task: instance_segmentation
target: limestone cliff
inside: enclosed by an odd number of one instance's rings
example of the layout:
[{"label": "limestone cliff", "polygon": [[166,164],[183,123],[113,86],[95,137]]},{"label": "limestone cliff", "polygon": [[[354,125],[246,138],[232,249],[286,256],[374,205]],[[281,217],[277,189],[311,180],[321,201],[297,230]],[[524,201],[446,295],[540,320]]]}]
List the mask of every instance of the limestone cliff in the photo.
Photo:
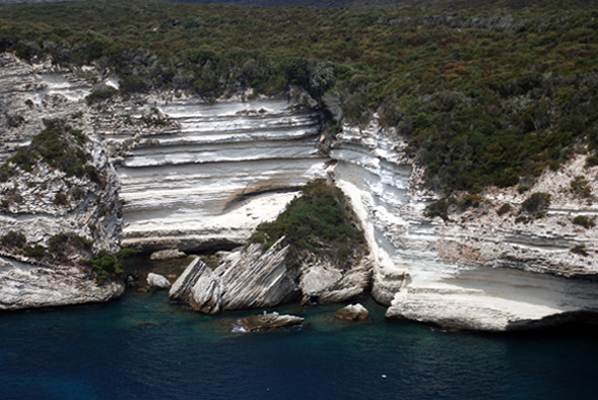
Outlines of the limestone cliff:
[{"label": "limestone cliff", "polygon": [[[547,171],[525,192],[520,193],[517,188],[503,189],[489,188],[479,195],[476,206],[454,210],[446,221],[439,217],[431,219],[425,216],[425,208],[439,197],[421,189],[421,172],[401,153],[406,144],[391,130],[383,130],[374,122],[364,129],[346,127],[337,137],[329,155],[338,162],[333,174],[337,183],[351,198],[364,227],[374,260],[373,294],[376,300],[389,306],[387,317],[409,319],[453,328],[498,331],[548,325],[598,311],[598,261],[596,249],[598,229],[573,223],[574,216],[586,216],[591,222],[598,210],[592,197],[581,197],[572,190],[571,182],[579,175],[585,176],[589,193],[598,193],[596,167],[584,169],[584,156],[580,156],[558,171]],[[550,194],[552,201],[542,217],[517,218],[523,203],[534,192]],[[512,211],[500,215],[497,211],[507,203]]]},{"label": "limestone cliff", "polygon": [[[119,97],[88,104],[82,99],[94,89],[76,74],[55,70],[50,64],[30,66],[9,55],[2,55],[0,78],[2,142],[0,161],[6,160],[16,148],[27,143],[42,126],[42,117],[68,118],[89,136],[99,168],[104,164],[113,189],[119,181],[124,201],[122,243],[149,251],[177,248],[181,250],[228,249],[245,242],[260,222],[274,219],[307,181],[322,177],[332,178],[348,197],[362,224],[370,251],[362,272],[342,275],[316,263],[294,278],[304,301],[352,292],[364,282],[370,282],[369,271],[373,269],[372,294],[377,301],[389,307],[387,316],[465,329],[509,330],[548,324],[598,311],[596,242],[598,229],[592,226],[598,207],[593,197],[598,191],[595,166],[586,170],[582,153],[558,171],[546,171],[526,190],[488,188],[476,198],[474,207],[459,206],[459,195],[447,219],[426,217],[426,208],[440,196],[422,189],[422,170],[404,154],[405,141],[391,129],[380,129],[375,119],[365,128],[346,126],[334,138],[321,139],[321,112],[285,99],[249,98],[245,95],[208,105],[182,93],[153,93],[124,100]],[[36,192],[23,181],[17,182],[24,202],[11,201],[2,213],[2,232],[17,229],[26,231],[28,240],[44,244],[44,232],[56,232],[71,225],[85,237],[90,237],[89,220],[97,217],[98,241],[109,247],[119,230],[118,215],[107,213],[101,218],[91,202],[84,209],[57,207],[49,200],[60,189],[60,177],[41,170],[36,176],[45,192]],[[223,269],[202,273],[203,284],[197,286],[192,303],[211,312],[224,304],[235,304],[233,293],[243,293],[239,279],[250,282],[252,278],[231,266],[226,274]],[[550,194],[551,202],[541,215],[517,215],[525,201],[535,192]],[[98,78],[102,85],[119,86],[109,75]],[[581,192],[574,190],[574,180],[586,186]],[[261,307],[260,296],[256,295],[253,306]],[[499,215],[499,210],[508,204],[511,210]],[[111,192],[100,196],[110,204]],[[330,149],[325,155],[317,147]],[[80,76],[94,71],[77,71]]]},{"label": "limestone cliff", "polygon": [[[90,90],[87,84],[71,75],[53,71],[49,65],[31,66],[9,55],[1,55],[0,60],[2,66],[0,76],[0,100],[4,119],[0,120],[2,144],[0,155],[3,164],[20,148],[24,149],[44,129],[54,129],[52,136],[64,133],[61,138],[63,147],[53,150],[56,156],[83,160],[76,173],[51,166],[35,152],[30,153],[26,162],[21,165],[11,162],[3,172],[3,178],[0,184],[0,238],[14,231],[23,236],[25,248],[2,242],[2,264],[0,270],[0,309],[8,309],[105,301],[123,292],[123,285],[115,282],[99,287],[87,269],[76,266],[81,257],[87,255],[72,250],[67,237],[73,237],[92,246],[89,250],[96,252],[100,250],[114,251],[118,249],[122,225],[118,178],[101,141],[91,135],[89,128],[79,121],[84,104],[81,97]],[[35,141],[43,151],[49,143]],[[55,242],[52,255],[49,248],[53,237]]]}]

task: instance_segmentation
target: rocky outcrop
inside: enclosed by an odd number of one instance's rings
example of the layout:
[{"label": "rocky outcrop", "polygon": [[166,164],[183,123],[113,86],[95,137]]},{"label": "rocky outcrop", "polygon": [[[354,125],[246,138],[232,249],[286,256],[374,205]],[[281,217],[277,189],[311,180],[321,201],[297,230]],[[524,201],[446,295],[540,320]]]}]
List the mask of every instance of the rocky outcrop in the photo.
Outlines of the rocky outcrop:
[{"label": "rocky outcrop", "polygon": [[368,318],[369,314],[368,310],[364,306],[359,303],[355,304],[349,305],[335,312],[334,316],[337,318],[351,321],[362,320]]},{"label": "rocky outcrop", "polygon": [[170,299],[177,301],[188,301],[194,309],[211,314],[217,313],[223,310],[235,310],[253,308],[268,308],[292,300],[298,296],[298,288],[296,282],[296,273],[286,267],[285,257],[288,252],[288,246],[282,247],[282,238],[264,253],[262,244],[253,244],[244,249],[232,252],[225,257],[219,267],[212,271],[202,262],[198,259],[194,260],[177,280],[170,290]]},{"label": "rocky outcrop", "polygon": [[150,288],[163,289],[168,289],[171,287],[171,283],[168,279],[161,275],[153,273],[149,273],[147,277],[147,283]]},{"label": "rocky outcrop", "polygon": [[322,304],[343,302],[359,296],[370,287],[372,270],[368,260],[363,259],[359,264],[347,271],[342,270],[330,265],[326,265],[320,259],[319,264],[304,267],[300,280],[300,286],[302,293],[302,303],[318,303]]},{"label": "rocky outcrop", "polygon": [[247,332],[273,329],[300,325],[304,323],[304,318],[291,315],[280,315],[276,312],[268,313],[264,312],[263,314],[254,315],[239,319],[233,324],[233,332]]},{"label": "rocky outcrop", "polygon": [[[224,101],[214,105],[200,104],[196,98],[157,99],[153,107],[171,123],[157,131],[139,132],[131,131],[127,124],[115,130],[113,124],[106,124],[101,134],[127,157],[119,159],[118,174],[123,186],[121,194],[126,203],[124,213],[123,245],[150,251],[171,248],[187,251],[232,248],[244,244],[261,221],[274,219],[305,183],[316,178],[324,177],[327,159],[318,153],[317,146],[321,117],[318,111],[301,107],[280,99],[257,99],[245,101]],[[123,105],[119,112],[138,115],[148,112],[142,108],[126,111]]]},{"label": "rocky outcrop", "polygon": [[[363,225],[374,263],[372,295],[378,302],[390,306],[386,315],[390,318],[402,318],[436,324],[451,328],[498,331],[546,325],[598,312],[597,291],[598,260],[595,247],[598,231],[594,228],[587,229],[572,223],[574,216],[583,215],[591,219],[598,215],[598,206],[586,198],[578,198],[570,191],[570,182],[578,175],[585,174],[592,193],[598,193],[595,167],[584,170],[585,157],[578,157],[557,172],[546,171],[528,192],[519,193],[518,188],[504,189],[489,188],[480,194],[480,204],[476,207],[454,211],[449,220],[426,218],[425,207],[438,198],[435,194],[421,189],[422,173],[401,151],[406,145],[394,131],[382,129],[374,122],[364,129],[345,127],[332,145],[330,156],[338,162],[334,172],[336,183],[349,197]],[[517,212],[526,198],[533,192],[551,193],[552,202],[543,218],[517,222]],[[500,215],[496,212],[504,204],[509,204],[513,211]],[[587,250],[586,255],[571,252],[576,247]]]},{"label": "rocky outcrop", "polygon": [[[44,127],[44,120],[60,120],[60,126],[70,126],[81,130],[81,136],[71,138],[74,154],[86,154],[86,174],[68,174],[32,157],[31,169],[26,171],[14,166],[15,172],[0,182],[0,237],[12,231],[24,235],[28,246],[47,250],[52,237],[61,234],[70,235],[91,243],[94,253],[103,250],[112,252],[118,250],[122,226],[122,211],[118,193],[120,184],[103,143],[93,136],[91,127],[81,120],[85,107],[84,96],[90,92],[91,85],[73,75],[54,70],[50,63],[30,65],[9,54],[0,54],[0,164],[4,163],[19,148],[28,144]],[[0,290],[3,306],[8,309],[73,304],[108,300],[122,293],[122,285],[112,282],[99,287],[86,267],[77,267],[81,254],[61,249],[61,258],[54,255],[29,260],[20,249],[5,246],[3,251],[8,253],[2,268],[2,283]]]},{"label": "rocky outcrop", "polygon": [[97,285],[95,281],[89,278],[88,274],[76,267],[51,267],[18,261],[9,257],[0,257],[0,310],[12,310],[43,307],[69,305],[98,302],[105,302],[121,295],[124,290],[124,284],[120,282],[109,282],[101,286]]}]

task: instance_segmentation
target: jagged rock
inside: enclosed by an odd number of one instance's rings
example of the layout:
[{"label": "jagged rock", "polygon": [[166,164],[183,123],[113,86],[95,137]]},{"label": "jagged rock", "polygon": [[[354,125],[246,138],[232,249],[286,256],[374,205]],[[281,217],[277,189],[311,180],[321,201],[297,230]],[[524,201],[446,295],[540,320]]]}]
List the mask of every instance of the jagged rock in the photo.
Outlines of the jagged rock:
[{"label": "jagged rock", "polygon": [[38,265],[21,262],[9,257],[0,257],[0,310],[11,310],[55,306],[59,306],[108,301],[121,295],[124,291],[124,284],[120,282],[109,282],[100,286],[95,281],[90,279],[87,273],[76,267],[55,267],[51,268]]},{"label": "jagged rock", "polygon": [[311,299],[316,299],[323,293],[328,290],[341,280],[343,276],[341,271],[332,267],[326,268],[320,265],[317,265],[309,268],[307,273],[303,274],[301,278],[300,285],[303,295],[303,303]]},{"label": "jagged rock", "polygon": [[363,261],[352,269],[348,271],[341,271],[328,265],[328,268],[318,265],[308,268],[308,272],[302,275],[300,286],[303,294],[302,303],[304,304],[311,301],[316,301],[322,304],[342,302],[349,300],[360,295],[370,286],[371,266],[368,262]]},{"label": "jagged rock", "polygon": [[349,305],[337,311],[334,315],[336,318],[348,320],[361,320],[365,319],[369,316],[369,312],[364,306],[359,303],[353,305]]},{"label": "jagged rock", "polygon": [[181,258],[186,257],[185,253],[176,249],[168,249],[166,250],[162,250],[155,252],[150,255],[150,259],[153,260],[167,260]]},{"label": "jagged rock", "polygon": [[238,253],[234,254],[223,262],[214,272],[219,276],[222,282],[222,310],[235,310],[251,308],[263,308],[272,307],[293,299],[299,295],[298,286],[295,282],[297,272],[287,268],[285,259],[290,247],[281,245],[285,237],[281,237],[272,247],[262,254],[263,244],[252,244]]},{"label": "jagged rock", "polygon": [[201,273],[192,288],[189,297],[189,303],[194,310],[210,314],[216,314],[221,311],[222,291],[222,284],[220,278],[217,276],[204,264]]},{"label": "jagged rock", "polygon": [[171,287],[171,283],[168,279],[161,275],[153,273],[149,273],[147,277],[147,283],[150,288],[164,289],[168,289]]},{"label": "jagged rock", "polygon": [[169,291],[169,299],[176,301],[188,301],[189,295],[193,286],[197,281],[203,272],[206,266],[199,258],[195,258],[187,267],[184,272],[180,275],[171,287]]},{"label": "jagged rock", "polygon": [[169,295],[170,299],[177,301],[188,301],[194,310],[210,314],[215,314],[221,311],[221,283],[220,278],[213,273],[208,266],[196,257],[189,265],[182,274],[175,282],[171,288]]},{"label": "jagged rock", "polygon": [[263,245],[253,244],[244,249],[233,252],[224,258],[222,263],[216,270],[212,271],[202,262],[198,259],[194,260],[172,286],[169,295],[172,300],[183,301],[188,301],[194,309],[211,314],[226,310],[232,310],[271,307],[296,297],[298,293],[298,288],[295,282],[295,273],[286,267],[285,259],[289,246],[282,246],[282,238],[262,255]]},{"label": "jagged rock", "polygon": [[259,330],[266,330],[284,327],[299,325],[304,322],[304,318],[291,315],[280,315],[276,312],[268,313],[264,312],[263,314],[254,315],[239,319],[235,324],[235,331],[247,332]]}]

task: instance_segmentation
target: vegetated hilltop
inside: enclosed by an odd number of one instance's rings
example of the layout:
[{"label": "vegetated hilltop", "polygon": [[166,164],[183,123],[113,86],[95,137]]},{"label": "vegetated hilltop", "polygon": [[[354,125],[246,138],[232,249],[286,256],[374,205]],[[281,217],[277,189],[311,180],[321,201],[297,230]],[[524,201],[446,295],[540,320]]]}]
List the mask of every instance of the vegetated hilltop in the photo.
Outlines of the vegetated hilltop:
[{"label": "vegetated hilltop", "polygon": [[[505,7],[467,8],[473,1],[443,2],[429,2],[429,6],[454,8],[352,8],[324,9],[300,7],[251,8],[222,5],[139,2],[89,2],[0,6],[0,51],[11,51],[28,60],[40,60],[49,55],[56,64],[75,67],[91,63],[119,74],[121,96],[160,88],[194,92],[209,100],[253,88],[255,94],[283,94],[291,84],[303,87],[330,112],[332,130],[342,121],[365,124],[376,112],[383,125],[395,127],[410,140],[409,152],[427,167],[426,180],[433,189],[480,191],[486,185],[510,186],[531,180],[546,168],[556,169],[576,152],[594,151],[598,146],[598,56],[598,10],[588,10],[595,2],[567,3],[567,9],[558,9],[560,2],[539,2],[537,7],[521,8],[529,2],[504,1],[496,3]],[[588,158],[590,165],[598,164],[598,155]]]}]

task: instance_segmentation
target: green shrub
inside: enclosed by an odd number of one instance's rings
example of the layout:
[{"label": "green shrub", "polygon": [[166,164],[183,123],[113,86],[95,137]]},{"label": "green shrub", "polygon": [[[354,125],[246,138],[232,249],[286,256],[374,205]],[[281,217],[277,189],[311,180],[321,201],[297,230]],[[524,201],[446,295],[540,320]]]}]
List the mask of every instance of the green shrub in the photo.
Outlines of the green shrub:
[{"label": "green shrub", "polygon": [[27,240],[24,234],[14,231],[10,231],[0,239],[1,243],[6,246],[13,247],[22,248],[26,244]]},{"label": "green shrub", "polygon": [[589,185],[589,182],[582,176],[577,176],[570,182],[570,192],[575,196],[581,198],[592,198],[592,189]]},{"label": "green shrub", "polygon": [[582,226],[587,229],[591,228],[595,226],[595,223],[593,219],[583,215],[579,215],[574,218],[573,221],[574,224]]},{"label": "green shrub", "polygon": [[66,233],[61,233],[51,236],[48,241],[48,251],[53,258],[59,261],[66,262],[71,255],[78,254],[85,257],[91,253],[92,242],[89,241],[71,232]]},{"label": "green shrub", "polygon": [[27,257],[38,258],[42,258],[45,254],[46,249],[42,246],[38,244],[34,245],[36,246],[31,246],[27,245],[23,248],[24,252]]},{"label": "green shrub", "polygon": [[519,212],[520,213],[532,214],[538,218],[543,216],[545,212],[548,208],[550,204],[551,197],[548,193],[537,192],[532,194],[529,198],[524,201]]},{"label": "green shrub", "polygon": [[259,225],[249,242],[256,243],[265,243],[265,248],[269,247],[282,236],[286,237],[285,242],[299,249],[306,249],[311,252],[318,253],[322,251],[335,260],[341,262],[341,257],[346,261],[348,252],[353,254],[354,250],[363,247],[365,241],[363,233],[358,226],[347,199],[340,190],[322,179],[317,179],[307,184],[302,190],[301,196],[293,199],[282,213],[272,222],[266,222]]},{"label": "green shrub", "polygon": [[70,204],[66,195],[66,194],[60,192],[56,194],[54,199],[53,202],[56,205],[60,205],[69,206],[69,204]]},{"label": "green shrub", "polygon": [[96,102],[101,102],[107,100],[119,92],[114,88],[109,86],[105,86],[94,90],[87,96],[86,95],[85,99],[88,105],[91,105]]},{"label": "green shrub", "polygon": [[578,254],[585,257],[586,256],[590,255],[589,254],[587,251],[586,246],[583,244],[579,244],[577,245],[576,245],[572,248],[569,250],[573,253]]},{"label": "green shrub", "polygon": [[428,205],[425,210],[424,215],[429,218],[434,218],[438,216],[442,218],[445,222],[449,220],[448,213],[448,204],[446,199],[442,198]]},{"label": "green shrub", "polygon": [[508,203],[504,203],[497,211],[497,213],[500,217],[501,216],[511,211],[512,206]]},{"label": "green shrub", "polygon": [[92,272],[95,276],[98,284],[103,285],[110,279],[118,275],[124,273],[118,261],[117,257],[103,250],[101,250],[97,255],[90,260],[86,261],[85,264],[91,267]]}]

